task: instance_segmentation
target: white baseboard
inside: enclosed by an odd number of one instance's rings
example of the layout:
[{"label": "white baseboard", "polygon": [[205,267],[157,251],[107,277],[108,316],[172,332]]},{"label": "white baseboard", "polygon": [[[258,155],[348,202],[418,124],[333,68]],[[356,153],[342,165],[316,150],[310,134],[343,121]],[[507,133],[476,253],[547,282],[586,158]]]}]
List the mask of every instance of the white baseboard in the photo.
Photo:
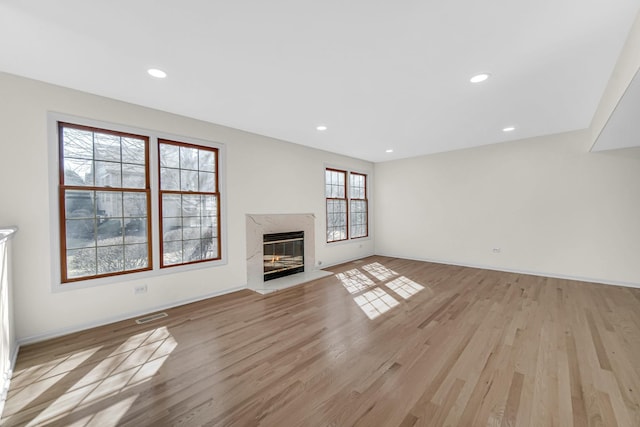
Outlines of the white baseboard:
[{"label": "white baseboard", "polygon": [[159,311],[164,310],[191,303],[200,301],[214,297],[223,295],[241,290],[247,289],[246,285],[242,286],[236,287],[208,294],[193,298],[178,301],[135,312],[129,313],[79,325],[68,328],[59,329],[41,334],[35,335],[18,340],[18,347],[43,341],[77,332],[121,321],[135,318],[153,313]]},{"label": "white baseboard", "polygon": [[449,260],[426,258],[411,257],[382,253],[378,253],[375,255],[418,261],[435,263],[490,270],[546,277],[562,279],[599,284],[636,288],[640,288],[640,283],[620,281],[611,280],[599,278],[594,278],[561,274],[545,272],[514,269],[485,265],[458,262]]}]

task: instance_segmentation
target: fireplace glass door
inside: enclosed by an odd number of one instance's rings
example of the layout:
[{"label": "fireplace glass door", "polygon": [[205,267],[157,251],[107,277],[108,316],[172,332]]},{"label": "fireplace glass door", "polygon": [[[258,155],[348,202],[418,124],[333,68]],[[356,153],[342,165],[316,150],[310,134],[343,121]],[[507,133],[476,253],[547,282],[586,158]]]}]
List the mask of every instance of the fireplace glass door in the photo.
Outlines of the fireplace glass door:
[{"label": "fireplace glass door", "polygon": [[264,281],[266,281],[305,271],[304,270],[304,231],[267,234],[263,236],[264,247],[263,252],[264,274]]}]

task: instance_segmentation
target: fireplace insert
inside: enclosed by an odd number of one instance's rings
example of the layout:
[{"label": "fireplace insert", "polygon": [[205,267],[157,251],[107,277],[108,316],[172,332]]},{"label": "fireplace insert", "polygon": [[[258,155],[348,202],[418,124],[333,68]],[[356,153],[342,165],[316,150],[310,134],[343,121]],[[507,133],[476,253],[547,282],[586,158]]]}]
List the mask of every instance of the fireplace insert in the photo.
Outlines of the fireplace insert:
[{"label": "fireplace insert", "polygon": [[277,233],[267,234],[263,235],[263,245],[264,282],[270,280],[302,272],[304,272],[304,231],[295,231],[293,232]]}]

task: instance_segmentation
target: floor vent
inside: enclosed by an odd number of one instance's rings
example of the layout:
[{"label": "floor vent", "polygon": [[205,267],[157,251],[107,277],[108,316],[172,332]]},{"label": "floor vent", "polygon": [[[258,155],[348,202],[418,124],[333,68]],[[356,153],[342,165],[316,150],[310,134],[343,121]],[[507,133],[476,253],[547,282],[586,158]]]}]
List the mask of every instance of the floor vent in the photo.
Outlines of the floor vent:
[{"label": "floor vent", "polygon": [[160,312],[162,313],[158,313],[144,317],[140,318],[135,321],[138,324],[144,324],[166,317],[168,317],[168,314],[164,312]]}]

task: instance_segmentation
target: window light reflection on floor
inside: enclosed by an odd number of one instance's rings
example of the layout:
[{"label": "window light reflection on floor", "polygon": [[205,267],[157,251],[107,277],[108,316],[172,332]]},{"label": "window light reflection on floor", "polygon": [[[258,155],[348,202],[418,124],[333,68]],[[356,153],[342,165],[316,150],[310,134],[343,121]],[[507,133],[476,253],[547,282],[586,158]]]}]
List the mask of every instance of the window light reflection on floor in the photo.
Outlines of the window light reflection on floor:
[{"label": "window light reflection on floor", "polygon": [[404,299],[407,299],[424,289],[424,287],[417,283],[409,279],[404,276],[402,276],[384,285],[393,291]]},{"label": "window light reflection on floor", "polygon": [[370,278],[369,278],[357,269],[353,269],[335,275],[340,280],[347,291],[351,294],[355,294],[368,289],[376,285]]},{"label": "window light reflection on floor", "polygon": [[354,300],[367,316],[372,320],[396,306],[400,303],[380,288],[377,287],[354,298]]},{"label": "window light reflection on floor", "polygon": [[397,273],[377,262],[362,266],[365,271],[373,276],[380,281],[384,281],[392,278],[398,275]]},{"label": "window light reflection on floor", "polygon": [[[178,344],[165,326],[131,336],[115,350],[101,360],[90,370],[83,375],[31,420],[28,425],[36,425],[52,423],[64,423],[67,416],[79,412],[91,412],[91,407],[98,402],[111,399],[115,402],[107,408],[91,414],[86,417],[88,423],[109,426],[115,426],[137,398],[138,393],[134,393],[134,387],[151,379],[158,371]],[[87,368],[86,363],[101,347],[97,347],[90,352],[82,351],[83,357],[78,358],[77,353],[67,358],[67,371],[62,376],[67,375],[72,378],[75,373]],[[38,378],[34,378],[19,393],[30,393],[28,403],[32,402],[54,385],[57,381],[44,383]],[[17,412],[20,408],[9,407],[5,408],[5,415]],[[9,399],[8,404],[16,400],[22,402],[22,399]],[[68,360],[73,360],[78,362],[70,365]]]},{"label": "window light reflection on floor", "polygon": [[118,425],[119,420],[124,416],[135,401],[138,398],[139,394],[135,394],[125,399],[121,400],[106,408],[98,412],[89,415],[74,423],[73,425],[84,426],[102,426],[109,427]]},{"label": "window light reflection on floor", "polygon": [[11,384],[12,391],[16,392],[7,402],[3,412],[5,416],[19,411],[28,405],[43,393],[71,372],[77,367],[81,365],[103,347],[99,346],[67,355],[39,365],[33,366],[27,369],[15,372]]}]

